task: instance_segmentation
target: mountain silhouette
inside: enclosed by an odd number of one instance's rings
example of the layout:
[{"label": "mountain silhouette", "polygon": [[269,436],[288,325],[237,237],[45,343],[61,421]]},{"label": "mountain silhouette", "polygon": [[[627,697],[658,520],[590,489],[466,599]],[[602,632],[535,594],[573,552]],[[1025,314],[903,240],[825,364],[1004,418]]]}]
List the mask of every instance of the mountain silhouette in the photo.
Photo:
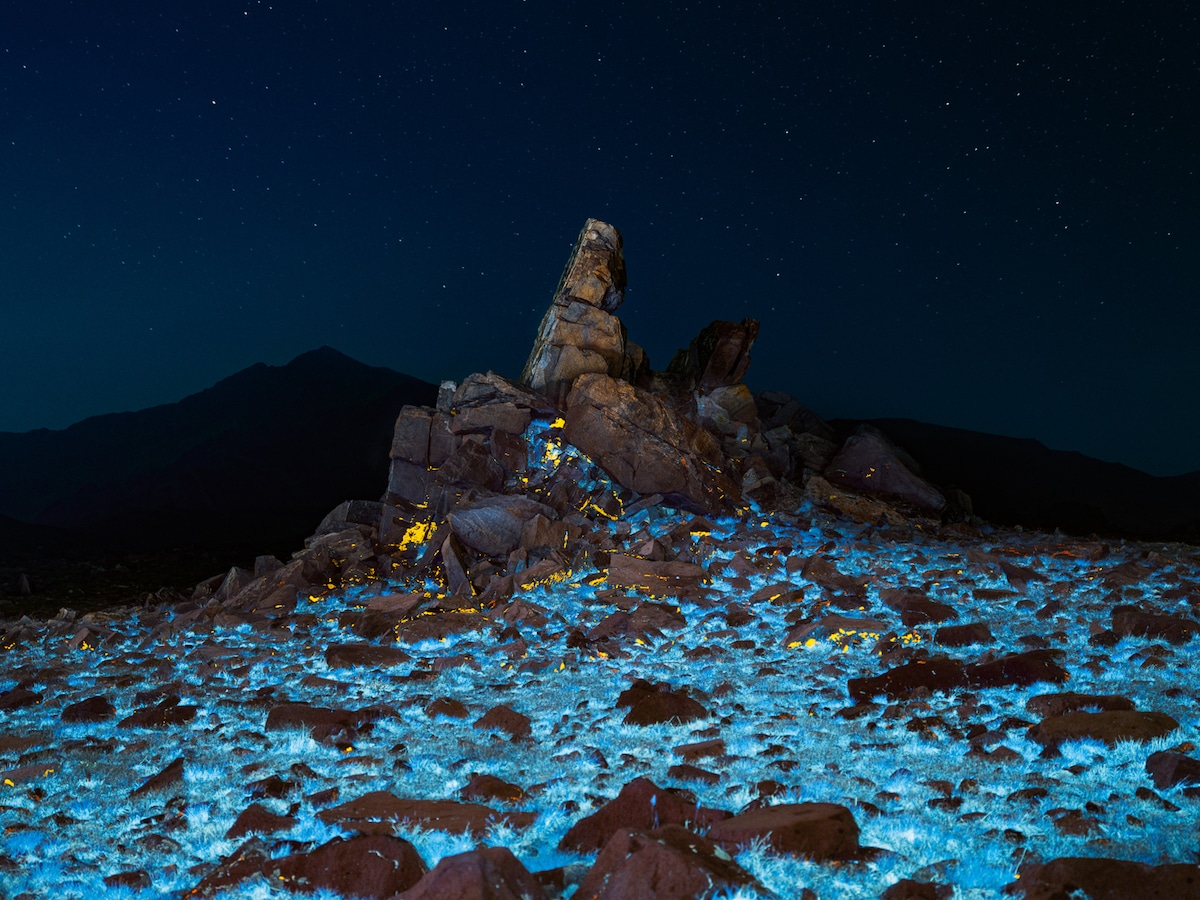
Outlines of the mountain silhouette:
[{"label": "mountain silhouette", "polygon": [[61,527],[102,546],[147,549],[196,545],[207,547],[257,544],[263,552],[291,552],[331,508],[346,498],[377,498],[386,483],[391,432],[397,414],[404,404],[434,404],[438,387],[387,368],[366,366],[330,347],[321,347],[280,366],[256,364],[178,402],[138,411],[92,417],[63,429],[0,434],[0,514],[32,525]]},{"label": "mountain silhouette", "polygon": [[[1174,476],[1154,476],[1121,464],[1102,461],[1077,452],[1052,450],[1036,440],[1013,438],[896,418],[878,418],[869,422],[906,450],[920,463],[923,476],[940,485],[954,485],[971,496],[975,513],[991,523],[1047,530],[1059,529],[1070,534],[1200,543],[1200,471]],[[846,434],[860,423],[836,420],[830,424]]]}]

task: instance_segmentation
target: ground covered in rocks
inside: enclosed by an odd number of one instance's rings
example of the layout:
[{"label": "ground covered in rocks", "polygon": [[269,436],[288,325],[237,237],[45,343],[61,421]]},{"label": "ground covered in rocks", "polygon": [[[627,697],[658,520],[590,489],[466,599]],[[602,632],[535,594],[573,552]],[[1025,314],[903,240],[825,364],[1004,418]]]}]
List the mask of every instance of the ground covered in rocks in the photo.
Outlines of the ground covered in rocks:
[{"label": "ground covered in rocks", "polygon": [[532,565],[506,600],[463,602],[419,570],[309,595],[277,616],[248,616],[216,601],[8,624],[0,699],[0,884],[6,897],[370,896],[383,897],[655,896],[984,897],[1046,883],[1164,885],[1165,896],[1195,896],[1200,802],[1193,605],[1200,599],[1200,553],[1188,546],[1119,545],[976,528],[895,529],[845,522],[805,503],[796,514],[704,518],[657,505],[605,518],[610,546],[585,561]]},{"label": "ground covered in rocks", "polygon": [[1200,550],[1184,545],[1121,544],[990,528],[974,516],[969,496],[924,480],[917,462],[876,429],[864,428],[844,440],[795,398],[742,385],[758,322],[712,322],[659,373],[616,316],[626,284],[621,238],[610,224],[586,221],[519,383],[488,372],[441,385],[435,407],[402,407],[394,428],[387,488],[380,500],[340,503],[287,563],[268,555],[200,582],[182,602],[168,591],[129,608],[8,621],[0,626],[0,900],[58,897],[366,897],[375,900],[688,900],[692,898],[929,898],[1200,897],[1197,631]]}]

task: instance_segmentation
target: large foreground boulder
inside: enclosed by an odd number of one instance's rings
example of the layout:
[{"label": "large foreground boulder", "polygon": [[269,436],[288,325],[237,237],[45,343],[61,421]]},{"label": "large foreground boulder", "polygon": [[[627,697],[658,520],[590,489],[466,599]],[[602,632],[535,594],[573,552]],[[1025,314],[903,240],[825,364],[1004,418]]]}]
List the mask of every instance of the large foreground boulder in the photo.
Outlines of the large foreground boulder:
[{"label": "large foreground boulder", "polygon": [[926,512],[939,513],[948,506],[945,497],[913,470],[914,463],[879,431],[869,426],[864,426],[848,439],[824,472],[826,479],[835,485],[903,502]]},{"label": "large foreground boulder", "polygon": [[729,511],[738,500],[738,488],[722,468],[725,463],[719,442],[709,433],[672,410],[656,396],[629,383],[601,374],[588,374],[577,379],[567,399],[567,412],[563,437],[593,459],[620,485],[643,494],[662,494],[668,501],[696,511],[719,514]]}]

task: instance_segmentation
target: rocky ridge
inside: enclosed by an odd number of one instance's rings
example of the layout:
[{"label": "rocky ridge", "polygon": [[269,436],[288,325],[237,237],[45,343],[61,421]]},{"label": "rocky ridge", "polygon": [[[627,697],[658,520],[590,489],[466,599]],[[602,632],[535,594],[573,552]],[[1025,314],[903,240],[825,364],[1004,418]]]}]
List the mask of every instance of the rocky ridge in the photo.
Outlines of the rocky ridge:
[{"label": "rocky ridge", "polygon": [[[898,801],[884,780],[838,780],[843,802],[807,799],[803,788],[761,777],[738,791],[727,779],[756,756],[781,778],[806,768],[786,747],[799,739],[795,681],[813,684],[805,712],[845,722],[857,753],[886,754],[893,728],[936,745],[962,746],[971,777],[907,786],[968,828],[991,815],[984,775],[1091,741],[1143,756],[1145,790],[1177,824],[1196,821],[1197,761],[1179,726],[1196,719],[1196,698],[1163,687],[1153,710],[1119,694],[1063,691],[1067,679],[1101,681],[1102,657],[1133,642],[1146,671],[1167,667],[1200,628],[1186,610],[1200,603],[1200,564],[1186,553],[1132,552],[1095,542],[989,538],[969,519],[970,499],[925,481],[916,462],[875,429],[865,428],[837,446],[830,428],[791,396],[751,393],[742,385],[758,323],[713,322],[657,373],[617,317],[626,281],[620,234],[589,219],[578,240],[519,382],[488,372],[443,385],[434,407],[405,406],[396,420],[385,495],[339,504],[288,563],[269,556],[201,582],[188,600],[132,616],[62,614],[50,623],[16,622],[0,638],[9,655],[52,645],[63,653],[122,647],[111,668],[123,678],[149,665],[155,685],[128,698],[102,680],[88,697],[47,664],[13,668],[0,710],[30,719],[46,708],[75,728],[115,728],[114,737],[80,733],[61,748],[45,735],[5,736],[8,786],[35,793],[78,753],[120,746],[118,735],[179,731],[242,717],[216,699],[244,693],[267,661],[254,647],[285,642],[294,669],[241,702],[260,711],[258,727],[225,735],[250,758],[264,742],[300,733],[322,750],[359,754],[348,781],[297,763],[286,773],[244,767],[246,803],[224,834],[237,848],[197,866],[185,896],[207,896],[266,878],[301,893],[321,888],[368,897],[691,897],[722,890],[754,897],[780,892],[744,854],[821,866],[905,868],[899,847],[862,843],[864,827]],[[587,860],[531,871],[496,837],[540,828],[529,799],[562,789],[561,777],[523,785],[474,771],[452,798],[396,794],[380,770],[418,774],[404,744],[384,747],[378,736],[408,732],[406,723],[457,736],[465,767],[478,767],[499,749],[523,756],[552,745],[562,767],[590,775],[600,796],[562,798],[557,850]],[[1032,897],[1131,881],[1165,896],[1194,896],[1198,867],[1174,858],[1156,866],[1094,854],[1044,859],[1027,834],[996,833],[1026,860],[1011,890]],[[159,802],[156,824],[189,819],[172,801],[206,764],[185,751],[130,788],[129,802]],[[667,729],[671,766],[626,751],[619,764],[579,737],[587,728]],[[1044,827],[1084,841],[1104,833],[1117,798],[1045,809]],[[582,694],[597,665],[617,666],[627,684],[609,700],[577,705],[575,723],[548,680],[557,671]],[[564,719],[515,703],[485,703],[474,674],[492,659],[501,663],[490,690],[501,696],[530,680],[542,683]],[[882,892],[887,897],[951,896],[954,865],[917,869]],[[443,855],[433,868],[400,832],[411,825],[469,836],[473,848]],[[707,683],[701,672],[738,652],[752,660],[753,684]],[[140,869],[106,874],[108,886],[151,887],[167,877]],[[1085,611],[1109,622],[1085,636],[1090,658],[1067,657]],[[1024,708],[1000,716],[988,701],[998,689],[1029,692]],[[1053,789],[1030,781],[1003,801],[1036,804]],[[327,840],[271,840],[317,822]],[[756,738],[724,736],[738,717],[755,720]],[[6,854],[0,868],[18,885],[21,862]],[[873,543],[890,548],[886,560],[850,550]],[[163,649],[188,660],[184,682]],[[702,642],[675,642],[702,622]],[[804,656],[833,648],[812,672]],[[10,827],[30,826],[18,803]],[[1021,618],[1038,628],[1009,634]]]}]

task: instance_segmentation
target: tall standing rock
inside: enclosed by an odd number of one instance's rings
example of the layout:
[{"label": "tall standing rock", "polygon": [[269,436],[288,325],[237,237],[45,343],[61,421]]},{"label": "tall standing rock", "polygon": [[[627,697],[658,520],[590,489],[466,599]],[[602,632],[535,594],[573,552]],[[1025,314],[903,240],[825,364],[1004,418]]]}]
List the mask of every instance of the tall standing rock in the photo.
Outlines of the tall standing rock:
[{"label": "tall standing rock", "polygon": [[614,313],[623,301],[626,278],[621,236],[613,226],[589,217],[579,236],[549,308],[543,319],[520,380],[562,408],[573,383],[581,374],[594,373],[626,378],[645,366],[644,355],[634,344],[627,348],[626,329]]}]

